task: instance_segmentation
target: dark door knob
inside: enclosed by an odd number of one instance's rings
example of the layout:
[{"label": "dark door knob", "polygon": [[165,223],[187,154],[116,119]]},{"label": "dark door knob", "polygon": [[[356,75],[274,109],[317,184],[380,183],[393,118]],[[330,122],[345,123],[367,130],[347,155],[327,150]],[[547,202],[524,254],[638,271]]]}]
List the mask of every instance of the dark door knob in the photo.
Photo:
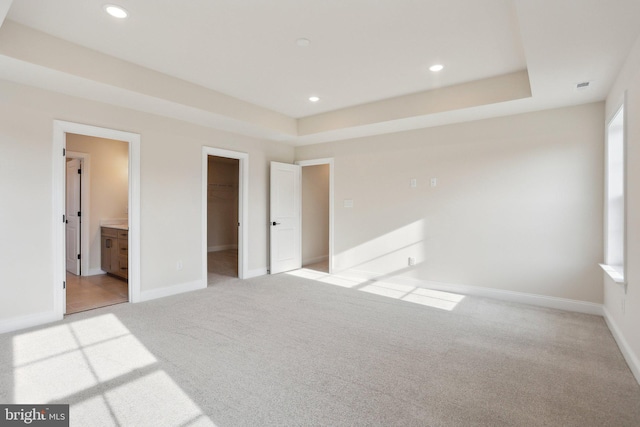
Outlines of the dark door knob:
[{"label": "dark door knob", "polygon": [[272,223],[273,226],[279,225],[281,223],[274,221]]}]

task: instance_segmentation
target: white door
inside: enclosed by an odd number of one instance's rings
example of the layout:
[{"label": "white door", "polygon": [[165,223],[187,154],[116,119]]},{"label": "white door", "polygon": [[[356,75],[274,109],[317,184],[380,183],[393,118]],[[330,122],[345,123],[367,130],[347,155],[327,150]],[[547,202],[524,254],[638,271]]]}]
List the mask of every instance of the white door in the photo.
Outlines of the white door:
[{"label": "white door", "polygon": [[81,164],[79,159],[72,159],[66,163],[66,268],[68,272],[76,275],[80,275],[80,243],[81,201],[80,197],[81,187]]},{"label": "white door", "polygon": [[301,268],[301,167],[297,165],[271,162],[270,181],[270,273],[274,274]]}]

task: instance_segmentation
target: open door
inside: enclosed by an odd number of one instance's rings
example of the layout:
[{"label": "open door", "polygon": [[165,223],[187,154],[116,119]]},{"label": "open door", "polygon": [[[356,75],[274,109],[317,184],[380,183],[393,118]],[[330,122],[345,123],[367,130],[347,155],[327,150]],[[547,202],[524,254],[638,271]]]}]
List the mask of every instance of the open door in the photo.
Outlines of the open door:
[{"label": "open door", "polygon": [[301,268],[301,167],[297,165],[271,162],[270,181],[270,273],[274,274]]},{"label": "open door", "polygon": [[72,159],[66,163],[66,247],[66,270],[75,275],[80,275],[80,265],[81,209],[81,164],[79,159]]}]

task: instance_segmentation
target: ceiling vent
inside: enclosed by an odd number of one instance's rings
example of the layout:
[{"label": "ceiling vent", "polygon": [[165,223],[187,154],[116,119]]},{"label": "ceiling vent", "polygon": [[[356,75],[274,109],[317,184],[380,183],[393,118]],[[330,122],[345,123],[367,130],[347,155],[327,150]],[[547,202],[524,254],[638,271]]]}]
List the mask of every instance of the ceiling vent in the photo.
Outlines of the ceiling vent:
[{"label": "ceiling vent", "polygon": [[581,82],[576,84],[576,90],[585,90],[589,88],[591,83],[592,82],[586,81],[585,82]]}]

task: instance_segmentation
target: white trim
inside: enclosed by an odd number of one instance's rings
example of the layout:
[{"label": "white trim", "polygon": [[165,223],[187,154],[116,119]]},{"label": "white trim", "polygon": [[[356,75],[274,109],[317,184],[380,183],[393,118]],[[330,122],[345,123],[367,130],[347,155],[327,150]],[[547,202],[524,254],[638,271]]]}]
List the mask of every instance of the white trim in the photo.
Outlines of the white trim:
[{"label": "white trim", "polygon": [[238,245],[236,244],[228,244],[226,245],[222,245],[212,246],[207,248],[207,252],[213,252],[222,251],[230,249],[238,249]]},{"label": "white trim", "polygon": [[297,161],[294,163],[302,167],[329,164],[329,252],[328,256],[329,260],[329,274],[333,274],[334,254],[334,158],[322,158],[320,159],[316,159]]},{"label": "white trim", "polygon": [[626,291],[626,282],[623,274],[624,266],[612,266],[604,264],[598,264],[610,278],[616,283],[620,285],[625,286]]},{"label": "white trim", "polygon": [[63,316],[53,311],[40,313],[17,317],[7,319],[0,321],[0,334],[23,329],[53,322],[63,319]]},{"label": "white trim", "polygon": [[304,259],[302,260],[303,267],[306,265],[318,263],[326,261],[329,259],[329,255],[323,255],[325,256],[321,256]]},{"label": "white trim", "polygon": [[381,280],[405,285],[466,295],[490,298],[500,300],[543,307],[582,313],[603,316],[603,308],[602,304],[556,297],[490,288],[469,285],[453,284],[431,281],[426,281],[407,277],[395,276],[388,278],[375,273],[359,270],[347,270],[339,273],[339,276],[369,280]]},{"label": "white trim", "polygon": [[603,307],[603,312],[605,320],[624,358],[638,383],[640,384],[640,359],[636,356],[617,325],[613,317],[605,307]]},{"label": "white trim", "polygon": [[142,291],[140,294],[140,302],[144,301],[148,301],[169,296],[175,295],[192,291],[206,288],[206,284],[203,286],[202,280],[195,280],[197,281],[188,282],[175,285],[167,286],[155,289]]},{"label": "white trim", "polygon": [[66,269],[64,258],[65,240],[63,218],[65,203],[65,158],[61,155],[66,147],[66,133],[71,133],[128,142],[129,152],[129,210],[128,214],[129,234],[129,272],[128,277],[129,301],[133,303],[140,301],[140,267],[141,263],[140,248],[140,154],[141,139],[139,134],[58,120],[53,120],[53,177],[52,181],[53,207],[53,233],[52,244],[54,263],[54,269],[52,285],[54,292],[54,313],[65,314],[63,281],[65,281]]},{"label": "white trim", "polygon": [[[628,175],[627,146],[628,124],[627,91],[624,91],[621,99],[612,115],[607,119],[605,131],[605,148],[604,155],[605,159],[604,190],[604,231],[604,262],[600,265],[615,282],[624,286],[625,294],[627,290],[626,282],[627,278],[628,250],[627,234],[628,226]],[[608,251],[609,236],[608,229],[609,221],[608,217],[609,211],[609,198],[608,194],[609,182],[609,144],[610,128],[615,117],[622,111],[623,128],[622,133],[623,167],[623,196],[622,201],[623,205],[622,238],[622,247],[623,266],[614,266],[607,264],[610,260],[608,258],[609,249]],[[612,274],[611,269],[616,271]]]},{"label": "white trim", "polygon": [[89,269],[86,274],[83,274],[83,276],[92,276],[106,274],[106,272],[99,268],[95,268],[97,269]]},{"label": "white trim", "polygon": [[90,176],[90,154],[86,153],[67,151],[66,154],[67,158],[75,158],[80,159],[82,173],[81,174],[81,225],[81,246],[80,250],[81,258],[81,276],[88,276],[90,269],[89,265],[91,249],[90,246],[90,196],[91,193],[90,188],[91,183]]},{"label": "white trim", "polygon": [[249,270],[244,278],[247,279],[263,276],[268,274],[268,270],[266,267],[262,267],[264,268],[261,268]]},{"label": "white trim", "polygon": [[249,225],[249,155],[246,153],[210,147],[208,146],[202,146],[202,198],[201,219],[202,235],[202,281],[206,287],[208,282],[207,259],[208,248],[207,243],[207,194],[208,184],[207,180],[208,162],[208,156],[213,156],[237,159],[239,162],[239,179],[238,216],[240,225],[238,228],[238,278],[243,279],[248,277],[248,271]]}]

